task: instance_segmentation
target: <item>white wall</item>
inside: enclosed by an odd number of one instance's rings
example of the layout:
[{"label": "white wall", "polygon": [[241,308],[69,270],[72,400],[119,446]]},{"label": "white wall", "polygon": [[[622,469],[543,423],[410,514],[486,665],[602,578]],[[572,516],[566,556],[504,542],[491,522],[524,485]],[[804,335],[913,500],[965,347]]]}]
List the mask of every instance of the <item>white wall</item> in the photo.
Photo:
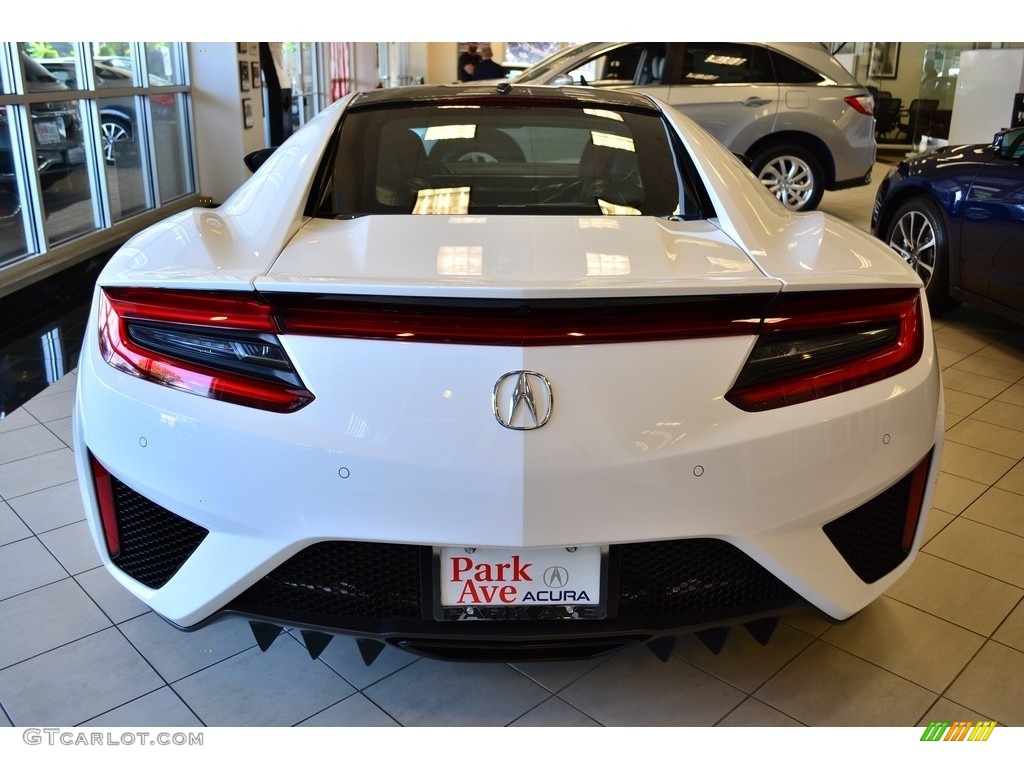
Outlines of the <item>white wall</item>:
[{"label": "white wall", "polygon": [[352,91],[369,91],[375,89],[379,82],[379,76],[376,43],[357,42],[352,44],[351,61],[353,70],[352,75]]},{"label": "white wall", "polygon": [[[197,158],[197,188],[201,199],[221,203],[251,175],[243,162],[243,157],[250,152],[265,146],[263,123],[263,98],[261,89],[251,90],[243,93],[240,86],[240,63],[244,61],[251,69],[251,62],[260,59],[256,52],[239,54],[236,43],[218,43],[195,42],[189,44],[195,138]],[[242,98],[250,98],[253,111],[253,128],[243,128]]]},{"label": "white wall", "polygon": [[1024,48],[963,51],[960,55],[960,70],[958,75],[951,122],[949,140],[951,144],[972,143],[989,143],[997,131],[1010,126],[1015,93],[1024,92]]}]

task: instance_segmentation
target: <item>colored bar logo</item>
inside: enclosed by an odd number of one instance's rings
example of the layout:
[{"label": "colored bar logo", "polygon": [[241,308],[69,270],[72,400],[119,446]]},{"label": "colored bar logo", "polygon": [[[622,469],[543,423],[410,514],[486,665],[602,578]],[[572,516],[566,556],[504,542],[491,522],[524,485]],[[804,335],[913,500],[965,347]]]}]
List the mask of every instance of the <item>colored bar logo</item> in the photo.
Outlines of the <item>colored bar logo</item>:
[{"label": "colored bar logo", "polygon": [[997,724],[995,721],[980,721],[976,723],[965,721],[944,722],[940,721],[931,721],[919,740],[924,741],[987,741]]}]

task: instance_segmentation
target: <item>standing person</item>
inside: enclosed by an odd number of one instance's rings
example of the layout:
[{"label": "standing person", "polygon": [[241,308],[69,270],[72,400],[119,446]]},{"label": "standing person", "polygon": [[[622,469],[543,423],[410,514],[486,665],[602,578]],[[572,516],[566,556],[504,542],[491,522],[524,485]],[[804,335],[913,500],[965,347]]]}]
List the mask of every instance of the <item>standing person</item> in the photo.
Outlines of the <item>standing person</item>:
[{"label": "standing person", "polygon": [[491,46],[486,44],[481,48],[480,55],[480,59],[475,68],[474,80],[483,80],[504,79],[507,75],[506,67],[492,60],[493,52]]},{"label": "standing person", "polygon": [[475,70],[481,59],[480,55],[477,52],[478,46],[478,42],[468,42],[466,51],[460,54],[458,60],[458,78],[460,82],[473,81],[475,74]]}]

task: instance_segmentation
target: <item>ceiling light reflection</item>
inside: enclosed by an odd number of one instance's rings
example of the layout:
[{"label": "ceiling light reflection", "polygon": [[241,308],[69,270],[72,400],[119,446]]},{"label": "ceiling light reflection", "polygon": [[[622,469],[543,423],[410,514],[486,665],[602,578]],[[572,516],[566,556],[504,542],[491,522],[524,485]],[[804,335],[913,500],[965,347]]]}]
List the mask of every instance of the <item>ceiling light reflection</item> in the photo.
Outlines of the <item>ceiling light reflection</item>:
[{"label": "ceiling light reflection", "polygon": [[439,275],[450,276],[479,276],[483,274],[483,246],[441,246],[437,253],[437,271]]}]

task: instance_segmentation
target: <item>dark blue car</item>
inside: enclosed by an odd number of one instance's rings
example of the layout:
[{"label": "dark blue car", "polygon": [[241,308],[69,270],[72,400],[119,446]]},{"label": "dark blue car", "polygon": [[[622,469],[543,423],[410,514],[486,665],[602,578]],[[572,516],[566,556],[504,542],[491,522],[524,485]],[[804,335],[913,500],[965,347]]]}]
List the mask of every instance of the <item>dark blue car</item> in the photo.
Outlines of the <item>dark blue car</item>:
[{"label": "dark blue car", "polygon": [[1019,322],[1024,322],[1024,127],[997,132],[991,144],[949,146],[902,161],[888,173],[879,188],[872,213],[872,232],[893,247],[918,272],[924,282],[933,315],[948,311],[964,301]]}]

